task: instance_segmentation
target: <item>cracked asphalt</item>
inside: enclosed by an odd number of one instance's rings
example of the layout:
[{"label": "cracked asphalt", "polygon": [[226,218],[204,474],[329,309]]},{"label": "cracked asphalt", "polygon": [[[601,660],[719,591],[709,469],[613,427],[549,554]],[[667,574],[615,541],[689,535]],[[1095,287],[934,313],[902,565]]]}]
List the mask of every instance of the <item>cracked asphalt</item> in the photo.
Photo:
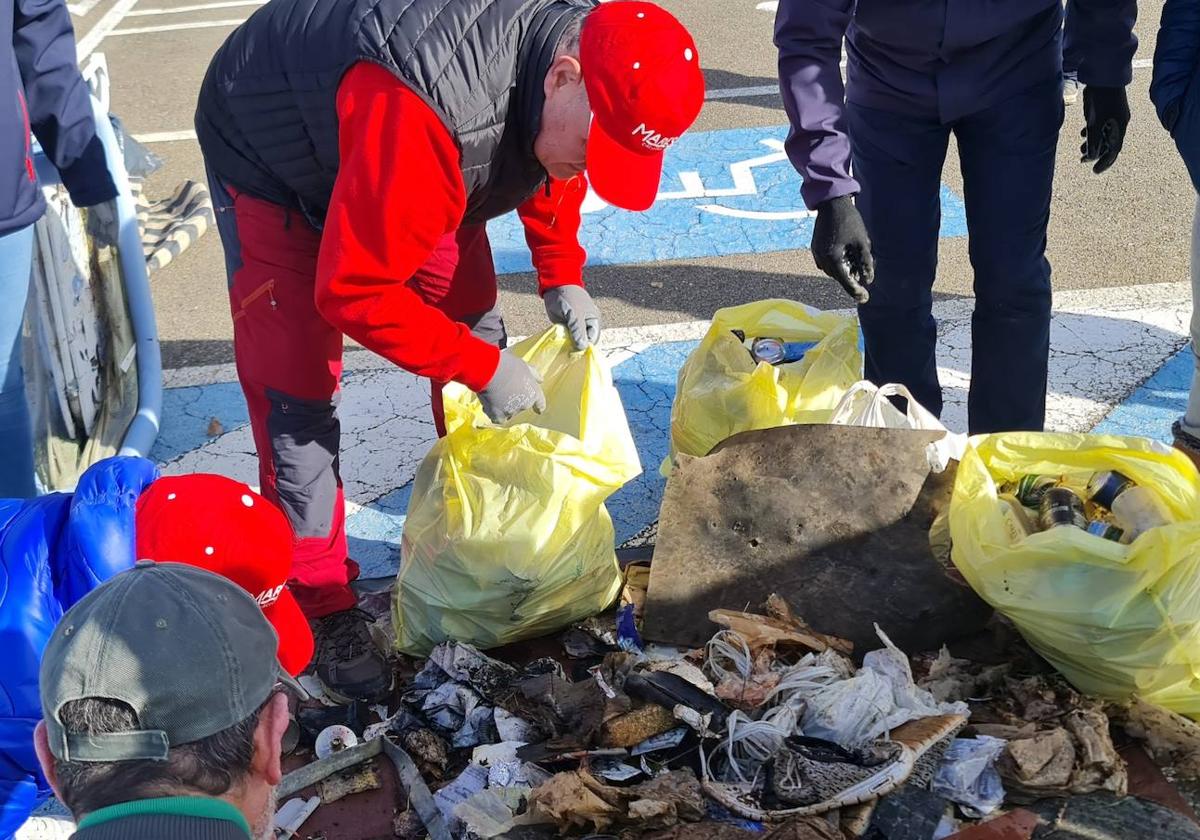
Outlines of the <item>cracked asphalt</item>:
[{"label": "cracked asphalt", "polygon": [[[1082,108],[1069,107],[1060,147],[1048,247],[1057,290],[1093,289],[1096,306],[1121,306],[1114,288],[1187,280],[1191,215],[1195,197],[1168,135],[1160,127],[1147,97],[1150,69],[1136,68],[1130,94],[1133,119],[1121,158],[1110,172],[1097,177],[1077,161]],[[161,140],[162,134],[190,131],[195,95],[211,54],[237,22],[253,11],[254,3],[225,0],[104,0],[87,9],[92,0],[81,0],[75,22],[78,37],[86,43],[109,31],[95,49],[107,57],[112,83],[112,109],[135,135],[161,135],[152,147],[166,163],[146,186],[151,195],[163,195],[184,179],[204,179],[203,166],[194,139]],[[633,326],[705,319],[718,307],[774,296],[796,298],[822,308],[843,308],[847,302],[835,284],[819,276],[807,250],[800,250],[591,268],[586,276],[610,326]],[[175,262],[152,277],[166,367],[175,368],[232,361],[231,334],[220,245],[212,231]],[[773,14],[756,9],[757,0],[662,0],[695,34],[710,91],[775,85],[775,55],[771,40]],[[786,120],[777,93],[708,101],[695,130],[782,125]],[[501,276],[502,302],[511,333],[524,334],[541,328],[545,318],[531,274]],[[950,299],[971,294],[971,274],[965,238],[942,239],[937,293]],[[1163,0],[1141,3],[1138,60],[1150,59]],[[962,185],[952,146],[943,180],[961,195]]]}]

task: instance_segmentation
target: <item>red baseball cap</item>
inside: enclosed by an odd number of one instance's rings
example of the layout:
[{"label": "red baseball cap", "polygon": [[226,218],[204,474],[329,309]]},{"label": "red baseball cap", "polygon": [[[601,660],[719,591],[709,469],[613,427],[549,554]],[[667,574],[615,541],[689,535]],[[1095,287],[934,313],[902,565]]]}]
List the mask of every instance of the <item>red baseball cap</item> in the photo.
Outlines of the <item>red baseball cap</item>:
[{"label": "red baseball cap", "polygon": [[137,559],[189,564],[226,577],[254,597],[279,636],[278,657],[285,670],[294,676],[301,674],[313,657],[314,641],[309,624],[286,584],[291,574],[294,545],[293,533],[283,513],[248,486],[223,476],[206,473],[159,478],[138,499],[135,527]]},{"label": "red baseball cap", "polygon": [[704,104],[705,86],[694,39],[675,17],[655,4],[638,0],[616,0],[601,5],[587,15],[580,36],[580,64],[593,116],[587,147],[587,174],[594,191],[607,202],[627,210],[643,211],[653,204],[660,183],[664,152],[692,125]]}]

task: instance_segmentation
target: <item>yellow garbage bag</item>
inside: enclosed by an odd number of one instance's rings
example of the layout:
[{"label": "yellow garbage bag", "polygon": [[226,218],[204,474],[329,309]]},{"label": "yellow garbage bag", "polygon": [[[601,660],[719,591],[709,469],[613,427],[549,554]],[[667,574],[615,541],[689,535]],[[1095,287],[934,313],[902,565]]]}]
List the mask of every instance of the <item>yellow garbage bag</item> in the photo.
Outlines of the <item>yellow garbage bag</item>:
[{"label": "yellow garbage bag", "polygon": [[[680,370],[671,421],[671,450],[662,470],[666,472],[676,453],[705,456],[719,443],[739,432],[803,423],[827,423],[840,399],[852,385],[862,379],[862,355],[858,346],[857,320],[850,316],[822,312],[791,300],[765,300],[718,310],[707,333]],[[771,337],[796,342],[819,342],[799,362],[777,365],[756,363],[732,331],[740,330],[749,338]]]},{"label": "yellow garbage bag", "polygon": [[[978,594],[998,611],[1012,620],[1032,647],[1058,669],[1081,692],[1121,701],[1134,695],[1189,716],[1200,717],[1200,479],[1193,464],[1179,452],[1147,439],[1111,436],[1022,432],[973,437],[959,467],[949,512],[953,562]],[[1082,493],[1095,471],[1118,470],[1140,485],[1154,489],[1177,523],[1149,530],[1127,547],[1069,526],[1027,535],[1012,526],[1008,504],[998,499],[997,486],[1026,474],[1062,476],[1068,486]]]},{"label": "yellow garbage bag", "polygon": [[436,442],[417,470],[402,537],[402,562],[392,603],[397,649],[410,655],[425,655],[439,642],[455,640],[487,648],[546,634],[605,609],[616,597],[622,582],[614,550],[615,531],[603,501],[641,471],[639,457],[609,368],[595,347],[576,353],[564,328],[556,327],[511,349],[541,374],[548,407],[542,415],[527,410],[502,427],[489,422],[476,395],[459,385],[447,386],[444,393],[447,435]]}]

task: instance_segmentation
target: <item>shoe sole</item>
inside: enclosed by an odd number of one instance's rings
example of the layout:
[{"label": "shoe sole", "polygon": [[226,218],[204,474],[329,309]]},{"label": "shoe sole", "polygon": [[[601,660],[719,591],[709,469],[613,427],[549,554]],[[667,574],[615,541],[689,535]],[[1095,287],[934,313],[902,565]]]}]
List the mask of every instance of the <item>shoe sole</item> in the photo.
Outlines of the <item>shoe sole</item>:
[{"label": "shoe sole", "polygon": [[842,791],[834,797],[819,803],[798,808],[781,810],[763,810],[750,803],[745,789],[737,786],[705,780],[702,784],[703,790],[724,807],[744,818],[760,821],[774,821],[786,818],[823,814],[840,808],[875,800],[889,794],[909,779],[917,760],[914,751],[902,744],[900,757],[877,775],[864,780]]},{"label": "shoe sole", "polygon": [[953,736],[967,725],[968,719],[962,715],[940,715],[915,720],[901,725],[891,732],[890,739],[898,742],[913,751],[915,758],[919,759],[926,753],[945,738]]},{"label": "shoe sole", "polygon": [[313,676],[319,684],[326,695],[338,705],[348,705],[354,702],[380,703],[391,692],[394,686],[394,678],[379,692],[369,697],[351,697],[335,690],[314,672]]}]

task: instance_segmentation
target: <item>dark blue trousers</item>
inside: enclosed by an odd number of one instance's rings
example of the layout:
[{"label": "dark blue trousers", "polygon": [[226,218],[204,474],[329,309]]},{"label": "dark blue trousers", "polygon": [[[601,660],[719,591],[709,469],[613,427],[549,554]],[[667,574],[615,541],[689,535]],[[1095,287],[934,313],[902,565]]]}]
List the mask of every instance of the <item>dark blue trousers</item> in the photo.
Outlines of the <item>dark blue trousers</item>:
[{"label": "dark blue trousers", "polygon": [[866,351],[865,376],[876,384],[904,383],[924,407],[939,415],[943,403],[935,359],[936,325],[931,309],[938,254],[941,175],[951,133],[956,137],[961,162],[976,304],[972,321],[971,384],[968,405],[970,433],[1044,428],[1051,305],[1050,267],[1045,252],[1056,148],[1063,117],[1061,84],[1057,79],[951,124],[848,104],[846,112],[854,175],[863,187],[856,201],[872,241],[876,272],[869,303],[858,307]]}]

